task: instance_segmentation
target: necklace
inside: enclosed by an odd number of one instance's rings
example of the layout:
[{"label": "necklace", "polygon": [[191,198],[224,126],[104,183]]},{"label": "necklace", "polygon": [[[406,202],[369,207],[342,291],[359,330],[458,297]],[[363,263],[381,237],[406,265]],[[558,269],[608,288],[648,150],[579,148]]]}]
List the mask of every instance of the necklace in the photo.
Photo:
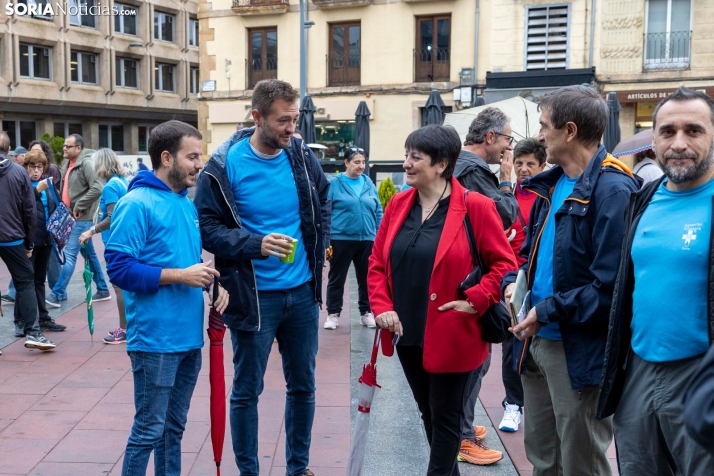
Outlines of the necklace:
[{"label": "necklace", "polygon": [[[431,207],[427,207],[422,205],[424,211],[426,211],[428,215],[427,220],[431,214],[432,211],[437,207],[439,203],[443,198],[447,188],[448,188],[448,180],[443,191],[441,195],[434,205]],[[421,200],[420,203],[421,205]]]}]

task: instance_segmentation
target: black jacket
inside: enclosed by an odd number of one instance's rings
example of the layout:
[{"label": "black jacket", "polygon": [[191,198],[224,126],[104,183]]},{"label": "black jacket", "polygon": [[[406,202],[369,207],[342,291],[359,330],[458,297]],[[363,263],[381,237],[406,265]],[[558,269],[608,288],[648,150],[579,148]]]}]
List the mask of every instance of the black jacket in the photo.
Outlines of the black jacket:
[{"label": "black jacket", "polygon": [[[658,180],[650,182],[630,199],[626,217],[625,238],[623,242],[617,280],[615,285],[611,310],[609,314],[609,329],[604,359],[604,368],[601,378],[597,418],[604,418],[615,413],[623,390],[626,372],[627,358],[631,348],[631,329],[634,282],[634,270],[631,258],[632,244],[639,221],[659,186],[665,180],[664,176]],[[710,343],[714,341],[714,233],[712,233],[709,249],[709,260],[708,319],[709,325],[708,330]]]},{"label": "black jacket", "polygon": [[[204,249],[214,254],[216,269],[221,273],[220,282],[230,295],[230,303],[223,315],[226,327],[248,331],[258,331],[261,325],[256,282],[252,260],[265,258],[261,252],[263,235],[251,234],[243,230],[228,177],[224,171],[229,148],[238,141],[253,134],[256,128],[249,128],[236,132],[215,151],[200,175],[194,200],[199,216],[201,235]],[[300,205],[301,229],[313,278],[312,283],[316,301],[322,303],[322,275],[325,248],[329,246],[331,206],[328,196],[329,183],[313,153],[301,140],[293,137],[290,146],[286,151],[292,168]]]},{"label": "black jacket", "polygon": [[35,188],[34,192],[35,198],[36,219],[37,221],[36,231],[34,237],[34,243],[35,247],[48,246],[52,244],[51,237],[47,230],[47,222],[54,211],[56,210],[56,205],[49,189],[44,192],[47,199],[48,207],[48,215],[46,215],[44,207],[41,200],[41,195]]},{"label": "black jacket", "polygon": [[498,187],[499,183],[498,179],[487,164],[482,158],[475,154],[466,150],[461,150],[454,172],[454,175],[462,186],[468,189],[479,193],[491,199],[495,202],[498,213],[503,223],[504,230],[510,228],[516,220],[518,209],[518,203],[515,195],[511,192],[501,192]]},{"label": "black jacket", "polygon": [[[571,386],[575,390],[598,385],[602,372],[612,292],[615,283],[624,233],[624,218],[629,196],[639,188],[639,181],[619,162],[607,154],[602,144],[576,184],[572,192],[555,215],[555,234],[553,264],[553,286],[554,294],[536,305],[537,319],[543,325],[554,322],[559,322]],[[537,263],[539,240],[549,213],[553,189],[564,172],[562,168],[557,166],[523,181],[522,187],[539,195],[531,211],[525,242],[520,254],[528,259],[521,267],[527,274],[528,289],[532,289]],[[531,337],[524,342],[514,341],[514,357],[516,370],[523,374]],[[503,287],[515,281],[517,272],[506,274]]]},{"label": "black jacket", "polygon": [[29,176],[22,166],[6,159],[4,155],[0,154],[0,243],[8,243],[23,240],[25,248],[29,250],[33,248],[36,226],[35,194]]},{"label": "black jacket", "polygon": [[714,454],[714,346],[711,346],[689,383],[684,399],[684,421],[690,436],[709,452]]}]

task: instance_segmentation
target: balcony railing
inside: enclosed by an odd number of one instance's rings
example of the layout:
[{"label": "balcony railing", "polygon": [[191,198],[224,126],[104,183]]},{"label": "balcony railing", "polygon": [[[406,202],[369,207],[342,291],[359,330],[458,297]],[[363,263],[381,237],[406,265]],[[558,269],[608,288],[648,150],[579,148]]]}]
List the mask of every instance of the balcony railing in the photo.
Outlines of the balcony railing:
[{"label": "balcony railing", "polygon": [[239,15],[264,14],[272,14],[287,13],[289,10],[289,0],[233,0],[232,5],[232,10]]},{"label": "balcony railing", "polygon": [[365,6],[371,4],[373,0],[312,0],[312,3],[317,7],[322,9],[333,8],[347,7],[360,6]]},{"label": "balcony railing", "polygon": [[689,31],[679,31],[681,32],[659,33],[646,34],[644,38],[644,67],[646,70],[661,69],[688,69],[690,66],[692,33]]},{"label": "balcony railing", "polygon": [[446,81],[450,80],[450,48],[446,47],[438,48],[427,47],[429,48],[414,49],[415,78],[415,82],[423,82]]},{"label": "balcony railing", "polygon": [[247,89],[252,89],[260,81],[264,79],[277,79],[277,72],[278,60],[276,56],[270,56],[268,57],[254,57],[246,61],[246,66],[248,82]]},{"label": "balcony railing", "polygon": [[347,54],[349,55],[333,53],[327,56],[328,74],[328,82],[329,86],[342,86],[359,85],[361,78],[361,53]]}]

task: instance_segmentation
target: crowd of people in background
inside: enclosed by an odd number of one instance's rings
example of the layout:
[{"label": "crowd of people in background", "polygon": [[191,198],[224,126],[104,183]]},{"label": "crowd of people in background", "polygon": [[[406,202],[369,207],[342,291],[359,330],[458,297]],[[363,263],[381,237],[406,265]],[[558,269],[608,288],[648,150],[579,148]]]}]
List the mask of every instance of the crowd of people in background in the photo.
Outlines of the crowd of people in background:
[{"label": "crowd of people in background", "polygon": [[[458,461],[479,465],[495,464],[504,454],[483,444],[488,430],[473,416],[482,381],[489,369],[494,344],[502,344],[503,417],[497,428],[508,433],[523,429],[525,449],[535,475],[611,475],[607,449],[615,438],[620,475],[701,475],[714,473],[714,303],[712,238],[714,182],[714,99],[684,87],[662,100],[653,113],[653,149],[638,153],[632,169],[608,153],[600,142],[608,120],[608,103],[589,86],[567,86],[541,98],[539,136],[516,141],[509,119],[499,108],[487,107],[472,121],[464,140],[449,126],[429,125],[416,130],[405,139],[405,187],[384,209],[374,183],[364,174],[369,157],[359,146],[345,150],[344,172],[327,179],[313,153],[296,132],[299,93],[289,84],[275,79],[258,82],[252,94],[253,128],[240,127],[203,164],[201,132],[188,124],[171,120],[152,129],[148,142],[151,170],[138,160],[139,173],[130,181],[114,151],[88,149],[78,133],[66,137],[60,166],[48,144],[40,140],[11,150],[8,134],[0,134],[0,254],[13,279],[4,300],[14,303],[15,337],[25,337],[25,347],[45,351],[57,348],[43,333],[66,331],[47,308],[61,308],[80,253],[89,264],[96,288],[92,302],[112,299],[92,236],[101,234],[107,268],[119,311],[118,327],[103,339],[106,344],[125,344],[131,361],[136,413],[123,461],[122,475],[144,474],[153,450],[156,474],[181,474],[181,441],[199,372],[204,341],[204,290],[217,285],[215,307],[231,334],[234,371],[229,416],[235,460],[242,476],[258,476],[258,403],[271,349],[276,340],[285,376],[286,475],[315,476],[308,468],[315,406],[315,372],[323,281],[328,261],[325,330],[339,327],[346,278],[353,263],[358,287],[360,324],[383,333],[382,350],[387,357],[395,352],[422,418],[430,450],[427,476],[458,476]],[[522,275],[527,293],[520,316],[510,324],[506,338],[486,337],[493,309],[514,299]],[[58,246],[49,229],[51,218],[64,206],[76,221],[65,246]],[[201,260],[202,250],[212,253],[215,264]],[[186,195],[196,185],[194,200]]]}]

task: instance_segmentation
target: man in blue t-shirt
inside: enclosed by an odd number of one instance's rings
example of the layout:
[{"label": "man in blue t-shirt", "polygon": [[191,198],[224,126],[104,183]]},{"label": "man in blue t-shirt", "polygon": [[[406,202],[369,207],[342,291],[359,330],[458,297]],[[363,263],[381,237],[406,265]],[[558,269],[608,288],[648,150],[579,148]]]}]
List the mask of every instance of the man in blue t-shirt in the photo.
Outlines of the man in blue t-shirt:
[{"label": "man in blue t-shirt", "polygon": [[282,357],[287,390],[285,411],[286,447],[286,475],[291,476],[313,475],[307,470],[315,405],[315,360],[318,342],[318,319],[325,249],[330,237],[330,217],[329,184],[317,160],[301,139],[293,137],[298,116],[298,94],[289,83],[273,79],[259,82],[253,90],[252,100],[254,127],[238,131],[213,154],[199,180],[195,200],[199,214],[203,247],[215,255],[222,283],[231,294],[233,300],[224,314],[224,320],[231,333],[234,355],[234,378],[230,409],[230,420],[234,453],[241,476],[258,476],[258,400],[263,388],[264,374],[275,337]]},{"label": "man in blue t-shirt", "polygon": [[[585,86],[569,86],[546,95],[538,105],[541,111],[539,140],[546,144],[547,159],[554,167],[524,181],[521,187],[539,196],[533,206],[522,252],[528,253],[528,260],[520,267],[527,275],[531,308],[523,321],[512,330],[523,341],[513,345],[517,369],[521,374],[524,394],[524,439],[527,457],[534,465],[534,476],[557,474],[586,474],[609,475],[611,471],[607,450],[612,441],[612,419],[598,420],[594,418],[608,330],[608,319],[613,288],[615,283],[624,230],[624,213],[630,194],[638,189],[638,182],[626,166],[612,157],[599,142],[608,121],[608,105],[595,89]],[[506,287],[503,297],[510,298],[516,273],[510,273],[504,280]]]},{"label": "man in blue t-shirt", "polygon": [[[204,341],[204,305],[202,289],[211,284],[219,273],[201,260],[201,242],[196,208],[187,196],[188,188],[195,184],[197,173],[203,168],[201,134],[194,127],[179,121],[169,121],[154,128],[150,134],[148,147],[154,172],[142,171],[132,180],[128,192],[118,203],[112,217],[110,237],[106,245],[105,256],[109,279],[124,291],[127,325],[127,351],[131,360],[134,384],[135,419],[125,452],[122,471],[123,476],[145,474],[151,452],[154,451],[155,474],[181,475],[181,441],[193,392],[201,365],[201,351]],[[221,287],[214,308],[223,313],[228,303],[228,295]]]},{"label": "man in blue t-shirt", "polygon": [[[711,344],[714,325],[714,292],[711,288],[711,271],[714,267],[711,237],[714,189],[714,100],[702,92],[681,88],[660,102],[655,109],[653,119],[653,143],[659,165],[663,168],[665,177],[647,184],[631,201],[617,287],[613,300],[611,325],[599,413],[605,416],[612,414],[621,475],[660,474],[702,475],[714,472],[714,455],[697,444],[687,432],[684,423],[683,397],[688,383]],[[700,415],[704,418],[708,409],[700,408]]]}]

